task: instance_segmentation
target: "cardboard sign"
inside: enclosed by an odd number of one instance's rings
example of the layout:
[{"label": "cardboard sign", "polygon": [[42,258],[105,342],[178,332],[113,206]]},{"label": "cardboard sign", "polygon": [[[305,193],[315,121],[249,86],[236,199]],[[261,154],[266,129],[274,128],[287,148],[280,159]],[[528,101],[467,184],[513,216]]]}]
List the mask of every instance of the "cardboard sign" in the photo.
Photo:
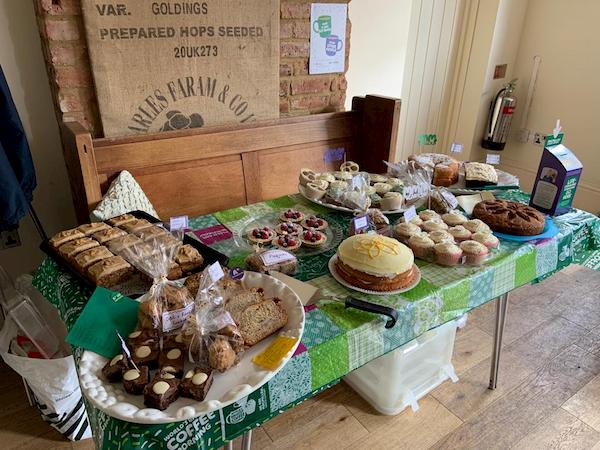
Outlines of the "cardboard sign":
[{"label": "cardboard sign", "polygon": [[560,144],[552,147],[546,147],[542,155],[530,201],[530,205],[547,214],[554,216],[564,214],[570,210],[583,167],[581,163],[571,151],[563,145]]},{"label": "cardboard sign", "polygon": [[101,0],[81,0],[91,62],[105,137],[109,137],[212,126],[227,123],[247,123],[252,121],[279,117],[279,2],[275,0],[207,0],[200,2],[119,0],[115,5]]}]

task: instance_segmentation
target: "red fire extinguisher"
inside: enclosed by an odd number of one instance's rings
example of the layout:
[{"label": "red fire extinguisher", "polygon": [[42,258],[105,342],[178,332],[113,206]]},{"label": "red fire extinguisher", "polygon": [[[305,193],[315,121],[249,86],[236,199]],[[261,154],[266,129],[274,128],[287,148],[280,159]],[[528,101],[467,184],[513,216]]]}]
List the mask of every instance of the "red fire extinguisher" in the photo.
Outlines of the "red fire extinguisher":
[{"label": "red fire extinguisher", "polygon": [[499,151],[504,149],[509,132],[512,119],[516,105],[516,98],[512,95],[516,85],[517,79],[514,79],[501,89],[497,94],[491,104],[489,116],[484,136],[482,140],[482,147],[491,150]]}]

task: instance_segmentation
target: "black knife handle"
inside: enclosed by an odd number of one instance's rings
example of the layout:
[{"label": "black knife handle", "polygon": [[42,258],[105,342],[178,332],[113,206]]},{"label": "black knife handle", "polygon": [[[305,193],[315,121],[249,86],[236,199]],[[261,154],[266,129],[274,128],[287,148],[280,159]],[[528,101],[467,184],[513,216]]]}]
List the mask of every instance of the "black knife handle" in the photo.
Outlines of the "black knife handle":
[{"label": "black knife handle", "polygon": [[347,297],[345,301],[345,308],[353,308],[364,311],[387,316],[390,319],[385,323],[385,328],[389,329],[394,327],[397,321],[397,311],[392,308],[376,304],[362,300],[351,297]]}]

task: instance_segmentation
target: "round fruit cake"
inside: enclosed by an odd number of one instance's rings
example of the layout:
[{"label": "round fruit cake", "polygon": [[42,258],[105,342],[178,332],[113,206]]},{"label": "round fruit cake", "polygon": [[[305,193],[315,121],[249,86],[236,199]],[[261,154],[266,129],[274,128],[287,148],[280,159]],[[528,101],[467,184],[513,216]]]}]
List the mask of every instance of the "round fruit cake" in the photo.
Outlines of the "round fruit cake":
[{"label": "round fruit cake", "polygon": [[484,222],[494,231],[507,234],[521,236],[531,236],[541,234],[545,226],[545,219],[544,215],[533,207],[517,202],[502,200],[486,200],[475,205],[472,216]]},{"label": "round fruit cake", "polygon": [[338,248],[336,266],[336,271],[339,276],[353,286],[363,289],[375,291],[391,291],[405,288],[413,282],[416,275],[413,253],[409,248],[394,239],[380,235],[360,234],[351,237],[343,241]]}]

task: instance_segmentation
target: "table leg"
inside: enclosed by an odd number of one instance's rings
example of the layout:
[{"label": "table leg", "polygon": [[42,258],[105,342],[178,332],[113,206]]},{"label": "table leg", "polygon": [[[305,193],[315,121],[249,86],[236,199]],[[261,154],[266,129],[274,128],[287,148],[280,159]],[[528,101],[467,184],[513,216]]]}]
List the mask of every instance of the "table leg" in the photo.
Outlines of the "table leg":
[{"label": "table leg", "polygon": [[251,448],[252,430],[247,431],[242,437],[242,442],[241,449],[244,450],[250,450]]},{"label": "table leg", "polygon": [[494,344],[491,365],[489,389],[494,390],[497,386],[499,367],[503,335],[508,304],[509,294],[507,293],[497,298],[496,307],[496,319],[494,335]]}]

